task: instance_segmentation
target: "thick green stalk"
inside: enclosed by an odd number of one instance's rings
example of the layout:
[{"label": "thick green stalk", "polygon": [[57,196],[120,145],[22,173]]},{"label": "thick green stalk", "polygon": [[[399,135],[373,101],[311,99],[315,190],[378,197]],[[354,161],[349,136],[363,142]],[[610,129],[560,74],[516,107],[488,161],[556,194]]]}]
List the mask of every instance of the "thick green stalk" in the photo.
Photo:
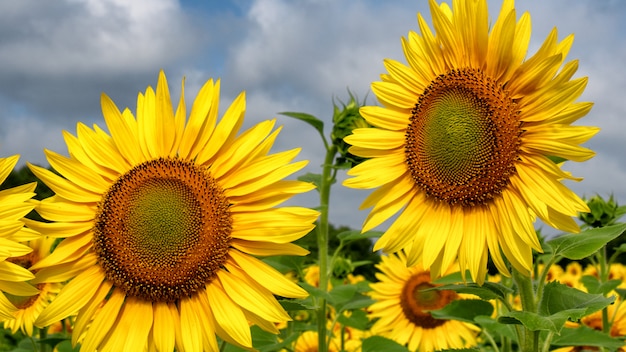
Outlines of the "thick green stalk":
[{"label": "thick green stalk", "polygon": [[[533,289],[532,280],[530,276],[518,272],[517,270],[513,269],[512,274],[513,279],[518,288],[523,311],[532,312],[536,312],[536,308],[535,293]],[[524,332],[522,336],[519,336],[521,351],[526,352],[534,352],[538,351],[538,335],[524,326],[522,330]]]},{"label": "thick green stalk", "polygon": [[[319,191],[320,195],[320,218],[317,229],[317,240],[319,255],[318,261],[320,278],[319,281],[319,289],[325,292],[328,290],[328,275],[329,271],[328,260],[329,226],[329,211],[330,189],[334,179],[332,172],[334,158],[337,150],[335,145],[330,145],[327,149],[326,157],[325,157]],[[323,297],[319,303],[317,314],[318,330],[318,352],[327,352],[328,348],[327,344],[326,313],[326,301]]]}]

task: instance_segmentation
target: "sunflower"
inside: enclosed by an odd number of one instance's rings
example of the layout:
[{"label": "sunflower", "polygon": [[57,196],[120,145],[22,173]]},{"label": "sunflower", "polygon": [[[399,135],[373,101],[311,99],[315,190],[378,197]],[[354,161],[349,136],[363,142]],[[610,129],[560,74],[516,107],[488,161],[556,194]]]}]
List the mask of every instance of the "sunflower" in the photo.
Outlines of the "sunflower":
[{"label": "sunflower", "polygon": [[[11,319],[16,309],[6,295],[30,295],[38,292],[26,282],[34,277],[29,270],[15,263],[16,259],[32,252],[31,248],[19,242],[34,240],[40,237],[38,233],[24,226],[24,217],[35,208],[35,204],[31,199],[35,194],[36,182],[19,186],[0,190],[0,320]],[[14,168],[19,158],[17,155],[5,158],[0,158],[0,184],[4,182]]]},{"label": "sunflower", "polygon": [[458,349],[476,345],[476,336],[479,329],[475,326],[460,321],[452,320],[435,319],[426,311],[440,309],[452,301],[462,298],[452,290],[422,291],[437,286],[431,282],[431,273],[419,264],[407,267],[407,258],[403,251],[394,254],[381,257],[381,261],[376,267],[381,271],[375,275],[379,281],[370,285],[372,289],[370,295],[376,302],[369,307],[369,316],[373,319],[378,318],[370,330],[372,334],[386,337],[404,345],[408,345],[409,351],[430,351],[446,349]]},{"label": "sunflower", "polygon": [[[4,320],[4,327],[11,330],[14,334],[19,330],[29,336],[33,336],[33,330],[34,322],[42,311],[56,295],[62,286],[62,284],[57,282],[41,282],[38,278],[38,273],[34,273],[35,277],[28,282],[36,286],[31,288],[25,287],[31,291],[20,292],[19,295],[7,295],[7,296],[15,308],[12,319],[8,319]],[[28,242],[29,247],[33,249],[31,253],[8,260],[23,267],[28,268],[35,264],[50,254],[52,246],[56,239],[48,237],[43,237]],[[33,222],[25,219],[27,223]]]},{"label": "sunflower", "polygon": [[499,16],[491,29],[486,0],[452,1],[452,7],[429,0],[434,33],[419,13],[417,18],[421,34],[411,32],[401,41],[408,65],[392,60],[384,60],[388,73],[381,76],[382,81],[372,83],[372,89],[383,106],[364,106],[359,112],[374,128],[355,129],[346,139],[351,153],[369,159],[347,172],[353,177],[344,181],[345,186],[362,189],[378,188],[362,203],[362,208],[374,207],[363,224],[363,232],[372,229],[399,212],[397,217],[376,244],[374,249],[392,253],[411,246],[412,250],[407,253],[410,265],[420,259],[436,275],[458,258],[462,272],[469,270],[474,281],[482,283],[485,279],[489,253],[500,272],[510,275],[505,257],[518,272],[529,274],[532,263],[532,250],[542,251],[533,226],[536,217],[561,231],[576,232],[580,229],[571,217],[588,210],[587,204],[560,182],[565,179],[579,180],[561,169],[561,160],[585,161],[595,155],[592,151],[579,145],[597,133],[597,128],[570,125],[591,110],[592,103],[574,103],[586,86],[587,78],[571,79],[577,69],[577,61],[563,62],[573,42],[571,35],[558,42],[555,28],[534,55],[526,59],[531,30],[530,16],[525,12],[518,21],[513,0],[505,0]]},{"label": "sunflower", "polygon": [[[315,331],[303,331],[300,335],[296,341],[294,348],[294,352],[319,352],[318,337],[318,333]],[[328,348],[328,352],[338,352],[340,349],[338,343],[333,339],[331,339]]]},{"label": "sunflower", "polygon": [[136,117],[126,108],[122,113],[105,94],[101,99],[103,114],[109,133],[95,125],[91,128],[79,123],[76,136],[63,132],[70,157],[46,150],[47,160],[60,175],[30,164],[33,172],[54,191],[56,195],[42,201],[37,209],[41,216],[54,222],[35,224],[50,237],[64,238],[51,254],[31,268],[45,272],[40,279],[49,282],[71,280],[34,323],[38,326],[46,326],[77,312],[72,341],[74,345],[81,341],[81,350],[132,350],[187,351],[218,350],[216,334],[225,341],[244,348],[251,348],[250,322],[270,332],[277,332],[274,323],[290,319],[273,295],[292,298],[307,297],[306,292],[256,256],[305,255],[307,251],[291,243],[311,230],[318,215],[316,211],[295,206],[275,207],[294,195],[314,189],[313,184],[283,179],[303,168],[307,161],[292,162],[300,149],[269,154],[280,128],[274,130],[275,120],[261,122],[238,135],[245,112],[245,93],[240,93],[218,122],[219,81],[210,80],[200,89],[187,120],[183,86],[180,101],[174,113],[165,75],[161,71],[155,91],[150,87],[138,96]]}]

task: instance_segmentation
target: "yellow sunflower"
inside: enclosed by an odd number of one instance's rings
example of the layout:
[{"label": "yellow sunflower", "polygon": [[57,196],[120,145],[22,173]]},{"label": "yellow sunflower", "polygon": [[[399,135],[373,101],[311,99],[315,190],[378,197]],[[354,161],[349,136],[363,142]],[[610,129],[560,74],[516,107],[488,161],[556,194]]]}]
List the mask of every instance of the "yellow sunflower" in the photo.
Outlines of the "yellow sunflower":
[{"label": "yellow sunflower", "polygon": [[382,256],[381,261],[376,267],[381,271],[375,275],[380,282],[371,284],[371,296],[376,302],[369,307],[369,316],[373,319],[378,318],[370,330],[372,334],[386,337],[404,345],[408,345],[409,351],[431,351],[445,349],[458,349],[476,345],[476,338],[478,327],[460,321],[452,320],[435,319],[426,311],[440,309],[452,301],[461,297],[452,290],[426,291],[422,290],[437,286],[431,282],[431,276],[429,271],[419,264],[408,267],[406,255],[402,251],[388,256]]},{"label": "yellow sunflower", "polygon": [[[40,237],[38,233],[24,226],[23,218],[35,208],[35,204],[31,199],[35,194],[36,183],[0,190],[0,320],[11,319],[16,309],[5,294],[12,295],[30,295],[38,292],[26,282],[35,276],[27,269],[14,262],[16,258],[29,254],[33,249],[19,242],[34,240]],[[0,184],[4,182],[14,168],[19,158],[17,155],[5,158],[0,158]]]},{"label": "yellow sunflower", "polygon": [[313,184],[283,179],[306,166],[306,161],[292,162],[300,149],[269,154],[280,128],[274,130],[275,120],[262,122],[238,135],[245,111],[245,94],[241,93],[218,121],[219,81],[210,80],[200,89],[187,120],[183,89],[178,107],[174,113],[165,76],[161,71],[155,91],[150,88],[138,96],[136,117],[126,108],[122,113],[106,95],[102,96],[102,111],[109,133],[95,125],[91,128],[79,123],[76,136],[64,132],[69,158],[46,150],[49,163],[61,176],[39,167],[30,166],[34,173],[55,192],[55,196],[42,201],[36,210],[45,218],[54,222],[35,225],[49,236],[65,238],[51,254],[31,268],[47,272],[40,278],[48,282],[71,280],[37,319],[36,326],[46,326],[77,312],[72,342],[81,342],[81,351],[119,351],[123,345],[129,351],[157,350],[170,352],[175,348],[186,351],[218,350],[215,334],[225,341],[246,348],[251,348],[250,322],[270,332],[277,332],[274,323],[290,319],[274,296],[305,297],[307,292],[255,256],[304,255],[308,252],[290,242],[310,232],[319,213],[302,207],[275,207],[294,195],[314,189]]},{"label": "yellow sunflower", "polygon": [[525,60],[531,32],[530,16],[525,12],[518,21],[513,0],[505,0],[499,16],[491,29],[486,0],[452,1],[452,7],[429,0],[434,33],[419,13],[418,22],[421,34],[411,32],[402,42],[408,65],[392,60],[384,61],[389,73],[381,75],[382,81],[372,83],[372,89],[383,106],[365,106],[359,111],[374,128],[355,129],[345,140],[352,146],[349,152],[368,159],[348,172],[354,177],[343,182],[348,187],[364,189],[378,188],[363,203],[362,208],[373,207],[363,226],[363,232],[372,229],[399,212],[393,223],[376,243],[375,248],[391,253],[410,246],[409,265],[421,258],[424,265],[438,274],[458,257],[462,272],[468,269],[476,282],[482,283],[486,275],[488,252],[502,274],[510,275],[503,256],[520,272],[528,274],[532,263],[532,249],[541,250],[533,225],[536,216],[557,229],[572,232],[580,231],[572,216],[589,209],[582,200],[560,182],[564,179],[580,180],[561,170],[552,157],[583,162],[595,154],[579,145],[597,133],[597,128],[570,125],[591,110],[592,103],[574,103],[586,86],[587,78],[571,79],[577,69],[577,61],[563,63],[573,41],[572,35],[559,42],[555,28],[534,55]]},{"label": "yellow sunflower", "polygon": [[[33,336],[33,327],[35,321],[43,310],[56,295],[62,286],[62,284],[57,282],[41,282],[38,278],[38,273],[34,273],[35,277],[28,282],[36,286],[33,287],[24,286],[28,291],[21,292],[17,295],[12,294],[7,296],[15,308],[12,319],[8,319],[4,320],[4,327],[15,333],[20,330],[29,336]],[[56,238],[42,237],[28,242],[29,246],[34,250],[31,253],[8,260],[25,268],[29,268],[51,253],[51,248]],[[32,221],[24,220],[28,223],[32,223]]]}]

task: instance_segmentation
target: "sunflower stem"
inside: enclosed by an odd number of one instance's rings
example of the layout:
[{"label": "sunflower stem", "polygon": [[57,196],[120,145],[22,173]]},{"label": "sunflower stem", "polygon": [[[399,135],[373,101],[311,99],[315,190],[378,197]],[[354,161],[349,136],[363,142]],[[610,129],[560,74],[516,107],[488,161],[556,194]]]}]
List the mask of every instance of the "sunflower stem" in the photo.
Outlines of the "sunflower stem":
[{"label": "sunflower stem", "polygon": [[[518,288],[523,311],[536,313],[535,293],[530,275],[524,275],[513,268],[512,273],[513,279]],[[534,352],[538,351],[538,335],[524,326],[522,336],[519,336],[521,351],[526,352]]]},{"label": "sunflower stem", "polygon": [[[329,229],[329,210],[330,190],[331,186],[334,182],[334,173],[332,175],[333,163],[337,150],[336,145],[331,145],[326,148],[326,156],[324,161],[319,193],[320,193],[320,218],[317,230],[317,240],[319,255],[318,261],[319,267],[319,289],[326,293],[328,289],[329,264],[328,259]],[[325,299],[321,297],[317,313],[318,333],[318,352],[328,352],[326,337],[327,333],[326,326],[326,307],[327,303]]]},{"label": "sunflower stem", "polygon": [[[597,253],[597,258],[599,265],[599,276],[601,284],[607,282],[609,277],[609,269],[607,265],[606,245]],[[606,307],[602,309],[602,331],[607,334],[610,330],[610,325],[608,315],[608,308]]]},{"label": "sunflower stem", "polygon": [[45,342],[42,341],[45,340],[47,336],[47,328],[40,328],[39,330],[40,350],[42,352],[49,352],[50,350],[50,346]]}]

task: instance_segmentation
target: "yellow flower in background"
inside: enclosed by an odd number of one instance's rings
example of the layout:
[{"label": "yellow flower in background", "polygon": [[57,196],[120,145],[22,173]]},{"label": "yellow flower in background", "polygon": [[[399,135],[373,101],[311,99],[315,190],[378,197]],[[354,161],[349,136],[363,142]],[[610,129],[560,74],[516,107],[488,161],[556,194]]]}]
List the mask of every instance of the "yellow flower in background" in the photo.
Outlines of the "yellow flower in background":
[{"label": "yellow flower in background", "polygon": [[276,207],[294,195],[314,189],[313,184],[283,179],[306,166],[306,161],[292,162],[300,149],[269,154],[280,128],[274,130],[275,120],[261,122],[238,135],[245,113],[245,95],[240,93],[218,122],[219,81],[209,80],[200,90],[187,117],[183,88],[177,110],[173,110],[165,74],[161,71],[155,91],[150,87],[138,96],[136,117],[127,108],[121,113],[108,96],[102,95],[102,109],[109,133],[95,125],[91,128],[79,123],[76,136],[64,132],[69,158],[46,150],[49,163],[61,176],[39,167],[30,165],[33,172],[55,192],[55,196],[41,202],[37,209],[41,216],[54,222],[35,224],[50,237],[65,238],[51,254],[32,268],[48,273],[41,280],[70,281],[36,321],[36,326],[46,326],[77,312],[72,341],[81,343],[81,351],[122,350],[142,351],[150,346],[162,351],[183,350],[187,351],[218,350],[215,334],[229,343],[246,348],[251,348],[250,323],[274,333],[279,332],[273,323],[291,319],[273,296],[306,298],[307,292],[255,256],[284,255],[306,255],[307,251],[291,243],[311,230],[318,215],[317,211],[295,206]]},{"label": "yellow flower in background", "polygon": [[[294,348],[294,352],[319,352],[318,333],[315,331],[303,331],[300,335],[296,341]],[[339,346],[335,340],[331,338],[328,348],[328,352],[339,352],[340,350]]]},{"label": "yellow flower in background", "polygon": [[[13,319],[16,308],[10,301],[5,294],[12,295],[34,295],[38,291],[26,282],[35,276],[26,268],[15,263],[16,259],[32,252],[31,248],[19,242],[34,240],[40,237],[38,233],[24,226],[23,220],[26,215],[35,208],[35,204],[31,199],[35,194],[36,183],[29,183],[21,186],[0,190],[0,320]],[[17,155],[5,158],[0,158],[0,184],[4,182],[14,168],[19,158]]]},{"label": "yellow flower in background", "polygon": [[[25,291],[21,292],[15,292],[15,295],[7,295],[7,296],[15,308],[12,319],[4,319],[4,327],[11,330],[14,334],[19,330],[29,336],[33,336],[33,329],[34,323],[42,311],[56,296],[62,286],[60,282],[50,282],[40,281],[39,278],[46,275],[46,270],[34,273],[35,277],[27,282],[35,286],[24,286]],[[28,246],[34,250],[26,255],[20,257],[8,259],[12,262],[28,269],[51,253],[51,249],[56,239],[49,237],[43,237],[29,241]],[[25,219],[28,223],[32,222]]]},{"label": "yellow flower in background", "polygon": [[372,291],[370,295],[376,302],[369,307],[369,315],[371,319],[378,318],[371,329],[371,334],[384,336],[408,347],[410,351],[431,351],[445,349],[458,349],[476,345],[476,338],[479,328],[470,324],[454,320],[435,319],[426,311],[440,309],[452,301],[460,298],[455,291],[447,290],[438,290],[422,291],[437,286],[431,282],[431,273],[419,264],[407,268],[407,257],[402,251],[398,253],[381,257],[381,261],[376,267],[381,271],[375,275],[380,282],[371,284]]},{"label": "yellow flower in background", "polygon": [[529,273],[532,263],[532,250],[542,251],[533,226],[536,216],[555,228],[570,232],[580,231],[572,216],[588,210],[587,204],[560,182],[565,179],[578,180],[560,168],[549,156],[583,162],[595,154],[580,145],[597,133],[597,128],[571,125],[591,109],[592,103],[574,103],[586,87],[587,77],[571,79],[578,67],[577,61],[563,62],[574,40],[571,35],[558,42],[555,28],[534,55],[526,58],[531,32],[530,16],[527,12],[518,19],[513,0],[505,0],[499,16],[491,28],[486,0],[452,1],[452,7],[429,0],[434,33],[419,13],[418,21],[421,34],[412,31],[402,43],[408,65],[392,60],[384,61],[388,72],[371,86],[382,106],[361,107],[361,114],[374,128],[355,129],[346,139],[352,154],[370,159],[350,170],[345,186],[362,189],[378,188],[362,203],[362,208],[373,207],[363,226],[363,231],[368,231],[398,213],[397,217],[376,244],[374,249],[392,253],[411,246],[412,250],[407,253],[410,265],[420,260],[437,275],[458,258],[462,272],[469,270],[474,281],[482,283],[486,275],[488,253],[501,273],[510,275],[504,257],[520,272]]}]

